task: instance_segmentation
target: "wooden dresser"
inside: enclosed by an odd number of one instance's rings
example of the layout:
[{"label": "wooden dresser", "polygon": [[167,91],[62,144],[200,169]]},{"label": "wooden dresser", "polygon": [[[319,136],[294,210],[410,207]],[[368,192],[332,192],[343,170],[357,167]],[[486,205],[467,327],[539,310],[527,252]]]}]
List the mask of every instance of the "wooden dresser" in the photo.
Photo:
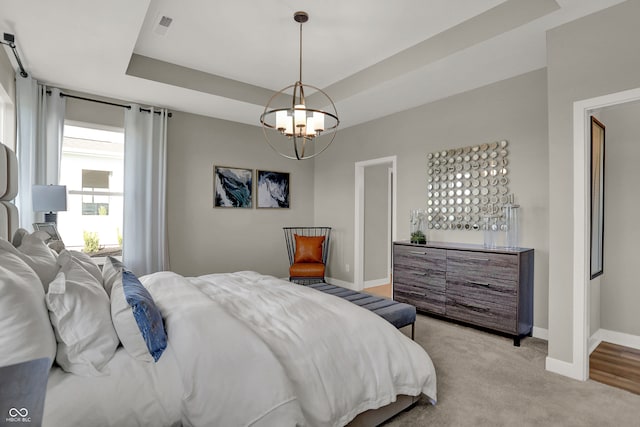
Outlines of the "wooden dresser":
[{"label": "wooden dresser", "polygon": [[533,285],[534,249],[518,248],[513,250],[501,248],[487,249],[480,245],[433,242],[425,244],[413,244],[407,241],[393,243],[393,288],[394,300],[414,305],[420,311],[499,332],[513,337],[515,346],[519,346],[521,336],[531,335],[533,324]]}]

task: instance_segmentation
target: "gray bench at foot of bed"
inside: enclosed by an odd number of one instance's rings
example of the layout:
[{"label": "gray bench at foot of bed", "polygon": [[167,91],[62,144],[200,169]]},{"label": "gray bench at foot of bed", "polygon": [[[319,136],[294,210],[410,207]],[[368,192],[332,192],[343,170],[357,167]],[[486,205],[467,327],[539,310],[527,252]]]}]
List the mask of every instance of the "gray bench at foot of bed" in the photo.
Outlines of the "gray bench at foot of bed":
[{"label": "gray bench at foot of bed", "polygon": [[363,308],[365,308],[379,315],[392,324],[397,328],[401,328],[405,326],[411,325],[411,338],[414,339],[414,332],[416,316],[416,308],[409,304],[397,302],[393,300],[355,291],[341,287],[324,283],[308,284],[305,286],[330,294],[343,298]]}]

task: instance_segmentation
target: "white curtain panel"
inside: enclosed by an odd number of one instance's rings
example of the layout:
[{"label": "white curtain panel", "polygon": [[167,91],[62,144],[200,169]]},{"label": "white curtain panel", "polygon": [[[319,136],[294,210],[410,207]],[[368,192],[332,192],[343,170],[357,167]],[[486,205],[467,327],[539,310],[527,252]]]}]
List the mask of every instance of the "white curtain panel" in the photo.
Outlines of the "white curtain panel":
[{"label": "white curtain panel", "polygon": [[[58,185],[66,103],[65,98],[60,96],[60,90],[55,88],[48,88],[30,77],[24,78],[17,74],[16,78],[17,132],[17,154],[19,166],[19,189],[16,201],[20,214],[20,227],[29,230],[34,222],[41,222],[44,214],[33,212],[32,205],[32,185]],[[51,94],[47,95],[47,90],[51,90]]]},{"label": "white curtain panel", "polygon": [[167,110],[151,108],[151,112],[140,111],[140,106],[132,104],[130,109],[125,110],[124,196],[123,241],[123,263],[137,275],[144,275],[169,269],[166,235],[166,166],[167,131]]}]

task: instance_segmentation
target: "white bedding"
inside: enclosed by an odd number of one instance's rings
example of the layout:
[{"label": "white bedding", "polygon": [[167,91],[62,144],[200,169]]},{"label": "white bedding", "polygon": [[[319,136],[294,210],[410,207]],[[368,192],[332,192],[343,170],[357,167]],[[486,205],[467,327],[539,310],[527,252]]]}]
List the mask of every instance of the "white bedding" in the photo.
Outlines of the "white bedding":
[{"label": "white bedding", "polygon": [[436,376],[431,360],[423,349],[380,317],[345,300],[271,277],[249,272],[210,275],[197,278],[185,278],[174,273],[164,272],[142,277],[141,281],[151,293],[163,316],[168,336],[168,348],[156,365],[132,360],[121,348],[109,364],[110,376],[90,378],[79,377],[54,369],[50,377],[44,415],[45,426],[140,425],[169,426],[180,424],[198,426],[342,426],[363,411],[383,406],[394,401],[397,394],[419,395],[423,393],[436,402]]},{"label": "white bedding", "polygon": [[179,374],[172,350],[168,348],[157,364],[141,363],[130,357],[121,346],[104,370],[108,375],[97,377],[84,377],[64,372],[58,366],[52,369],[48,381],[43,420],[43,426],[59,427],[67,426],[179,426],[181,418],[181,402],[182,392]]}]

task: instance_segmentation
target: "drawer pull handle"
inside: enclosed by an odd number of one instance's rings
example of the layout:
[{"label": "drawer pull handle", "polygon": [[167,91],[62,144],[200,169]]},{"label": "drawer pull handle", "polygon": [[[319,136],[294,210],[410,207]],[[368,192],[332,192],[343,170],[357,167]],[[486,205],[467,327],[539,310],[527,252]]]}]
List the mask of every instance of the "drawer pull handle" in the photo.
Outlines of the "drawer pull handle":
[{"label": "drawer pull handle", "polygon": [[413,291],[403,290],[400,292],[411,295],[419,296],[422,297],[427,295],[425,294]]},{"label": "drawer pull handle", "polygon": [[429,253],[422,251],[408,251],[412,254],[422,255],[426,255]]},{"label": "drawer pull handle", "polygon": [[469,282],[470,284],[475,285],[481,286],[484,287],[489,287],[492,285],[488,283],[474,282]]},{"label": "drawer pull handle", "polygon": [[412,272],[413,275],[420,276],[425,276],[425,277],[429,275],[430,271],[431,270],[428,270],[424,272]]},{"label": "drawer pull handle", "polygon": [[469,304],[466,304],[458,301],[457,304],[458,304],[463,307],[469,309],[479,312],[484,313],[488,313],[489,311],[489,309],[484,307],[480,307]]},{"label": "drawer pull handle", "polygon": [[468,257],[467,260],[476,261],[489,262],[489,258],[482,258]]}]

